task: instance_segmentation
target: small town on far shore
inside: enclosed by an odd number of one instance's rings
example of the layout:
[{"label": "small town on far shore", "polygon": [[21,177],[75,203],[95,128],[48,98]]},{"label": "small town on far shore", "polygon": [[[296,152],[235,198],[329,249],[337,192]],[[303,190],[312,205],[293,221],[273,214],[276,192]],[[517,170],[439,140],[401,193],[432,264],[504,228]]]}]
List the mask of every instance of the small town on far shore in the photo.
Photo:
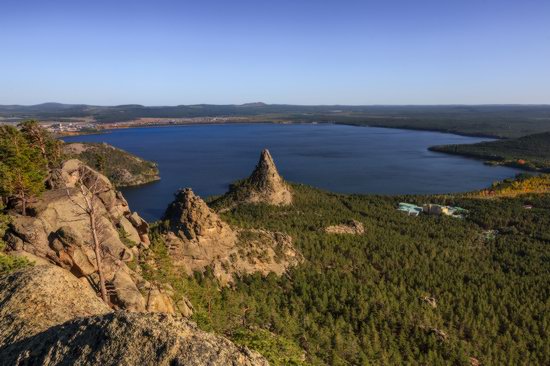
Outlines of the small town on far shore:
[{"label": "small town on far shore", "polygon": [[[175,118],[141,118],[125,121],[98,123],[93,117],[75,118],[68,120],[39,120],[40,125],[50,132],[56,135],[71,135],[93,133],[100,133],[107,130],[137,127],[162,126],[200,124],[244,123],[256,123],[261,122],[262,118],[235,116],[229,117],[221,116],[213,117],[207,116],[205,117]],[[0,118],[0,124],[16,125],[30,118]],[[274,120],[271,122],[287,123],[291,122],[283,120],[280,121]]]}]

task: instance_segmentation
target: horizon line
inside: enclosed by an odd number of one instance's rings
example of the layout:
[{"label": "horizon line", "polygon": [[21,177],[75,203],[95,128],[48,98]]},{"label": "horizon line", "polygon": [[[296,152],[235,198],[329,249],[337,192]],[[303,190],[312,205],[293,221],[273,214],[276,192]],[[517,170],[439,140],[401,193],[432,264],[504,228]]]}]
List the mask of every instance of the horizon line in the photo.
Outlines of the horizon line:
[{"label": "horizon line", "polygon": [[410,103],[398,104],[309,104],[277,103],[256,102],[217,104],[219,103],[204,103],[182,104],[165,104],[151,105],[135,103],[111,104],[99,104],[77,103],[49,102],[43,102],[32,104],[0,104],[0,107],[33,107],[47,105],[76,106],[111,107],[129,106],[148,107],[170,107],[193,106],[280,106],[294,106],[317,107],[390,107],[439,106],[550,106],[550,102],[546,103],[459,103],[421,104]]}]

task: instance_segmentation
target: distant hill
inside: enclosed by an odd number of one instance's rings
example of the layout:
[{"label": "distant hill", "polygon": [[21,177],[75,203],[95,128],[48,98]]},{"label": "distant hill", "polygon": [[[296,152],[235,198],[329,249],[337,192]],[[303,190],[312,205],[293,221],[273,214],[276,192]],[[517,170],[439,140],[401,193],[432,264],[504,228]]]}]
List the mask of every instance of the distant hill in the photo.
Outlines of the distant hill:
[{"label": "distant hill", "polygon": [[98,123],[119,122],[128,121],[140,118],[182,118],[205,117],[248,117],[250,121],[305,122],[333,123],[437,131],[478,136],[486,136],[503,138],[518,137],[541,132],[550,132],[550,105],[448,105],[426,106],[387,106],[381,105],[359,106],[331,105],[300,105],[268,104],[260,102],[237,105],[216,105],[208,104],[165,106],[146,106],[134,104],[111,106],[100,106],[76,104],[47,103],[29,106],[15,105],[0,105],[0,119],[16,118],[30,118],[62,121],[71,117],[93,117]]},{"label": "distant hill", "polygon": [[255,102],[251,103],[246,103],[241,105],[241,107],[260,107],[267,106],[267,104],[262,102]]},{"label": "distant hill", "polygon": [[550,132],[546,132],[517,138],[472,144],[448,145],[435,146],[430,148],[431,150],[441,152],[474,157],[486,160],[493,163],[517,167],[529,170],[542,171],[550,171]]}]

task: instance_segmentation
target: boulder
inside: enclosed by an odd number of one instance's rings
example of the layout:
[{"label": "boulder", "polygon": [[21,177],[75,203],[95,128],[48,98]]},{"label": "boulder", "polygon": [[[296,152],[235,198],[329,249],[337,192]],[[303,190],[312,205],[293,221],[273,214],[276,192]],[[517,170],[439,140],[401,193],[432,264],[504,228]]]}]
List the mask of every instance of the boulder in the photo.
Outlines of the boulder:
[{"label": "boulder", "polygon": [[110,299],[113,304],[114,305],[121,309],[138,312],[145,311],[145,301],[132,278],[125,268],[120,268],[115,274],[113,278],[109,283],[112,287],[110,294]]},{"label": "boulder", "polygon": [[365,232],[363,224],[361,222],[354,220],[350,220],[345,223],[337,225],[329,226],[325,228],[325,232],[329,234],[344,234],[361,235]]},{"label": "boulder", "polygon": [[176,313],[174,305],[170,297],[165,293],[161,292],[161,290],[155,287],[151,287],[147,295],[147,300],[146,311],[153,313],[161,313],[172,314],[172,315]]},{"label": "boulder", "polygon": [[226,338],[199,330],[195,324],[185,319],[179,319],[163,314],[141,314],[122,312],[116,312],[110,314],[76,319],[51,328],[43,332],[0,349],[0,360],[7,365],[102,365],[107,366],[160,365],[211,366],[221,365],[246,366],[268,366],[269,362],[256,352],[237,346]]},{"label": "boulder", "polygon": [[437,308],[437,302],[435,298],[433,297],[428,296],[425,296],[421,297],[422,302],[423,301],[433,308]]},{"label": "boulder", "polygon": [[126,217],[122,217],[119,222],[119,227],[121,227],[122,228],[127,239],[128,239],[137,245],[141,242],[141,238],[137,230],[132,224]]},{"label": "boulder", "polygon": [[85,244],[79,234],[75,232],[73,228],[69,226],[61,226],[55,233],[54,239],[51,242],[50,247],[55,250],[62,263],[67,265],[64,268],[68,267],[69,270],[78,277],[88,276],[97,271],[97,268],[95,264],[86,252],[86,248],[81,247]]},{"label": "boulder", "polygon": [[176,234],[180,239],[195,241],[202,244],[208,242],[215,241],[218,245],[231,247],[235,245],[236,236],[232,229],[224,222],[219,217],[215,212],[210,209],[207,205],[200,197],[196,196],[190,188],[186,188],[177,192],[175,200],[170,205],[166,211],[164,218],[169,221],[172,232]]},{"label": "boulder", "polygon": [[98,192],[98,197],[102,202],[104,207],[112,218],[117,221],[126,214],[130,214],[127,202],[120,193],[116,190],[107,177],[98,172],[76,159],[70,159],[63,163],[60,173],[60,180],[54,185],[59,188],[75,188],[82,181],[86,187],[94,187]]},{"label": "boulder", "polygon": [[[111,309],[104,303],[100,299],[88,285],[80,281],[69,272],[55,265],[37,265],[18,270],[0,278],[0,349],[7,344],[38,334],[53,326],[58,325],[74,318],[109,313]],[[4,360],[4,357],[0,356],[0,360]]]},{"label": "boulder", "polygon": [[148,232],[149,226],[147,222],[142,218],[141,218],[137,212],[133,212],[132,214],[127,217],[130,222],[137,230],[140,235],[147,234]]},{"label": "boulder", "polygon": [[175,305],[177,310],[183,317],[187,317],[188,318],[192,316],[194,312],[194,308],[192,304],[186,297],[182,297],[181,299],[177,301]]}]

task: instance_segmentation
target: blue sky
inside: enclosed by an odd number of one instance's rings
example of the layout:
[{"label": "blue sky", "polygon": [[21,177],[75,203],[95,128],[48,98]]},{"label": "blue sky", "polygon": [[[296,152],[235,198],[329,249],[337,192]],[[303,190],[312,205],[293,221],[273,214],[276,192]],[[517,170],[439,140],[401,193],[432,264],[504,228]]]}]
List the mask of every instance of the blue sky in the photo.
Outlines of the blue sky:
[{"label": "blue sky", "polygon": [[107,105],[134,103],[149,105],[166,105],[208,103],[222,104],[256,102],[302,104],[429,104],[550,103],[550,0],[445,0],[311,1],[307,0],[251,1],[158,1],[2,0],[0,4],[0,104],[31,104],[50,101]]}]

